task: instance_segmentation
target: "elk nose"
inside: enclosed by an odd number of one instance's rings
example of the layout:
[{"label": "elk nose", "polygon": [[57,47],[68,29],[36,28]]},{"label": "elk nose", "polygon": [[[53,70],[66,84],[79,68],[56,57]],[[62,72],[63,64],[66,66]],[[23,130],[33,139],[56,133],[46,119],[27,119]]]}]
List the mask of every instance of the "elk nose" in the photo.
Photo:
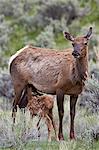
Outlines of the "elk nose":
[{"label": "elk nose", "polygon": [[72,54],[75,58],[79,58],[80,56],[81,55],[77,52],[73,51]]}]

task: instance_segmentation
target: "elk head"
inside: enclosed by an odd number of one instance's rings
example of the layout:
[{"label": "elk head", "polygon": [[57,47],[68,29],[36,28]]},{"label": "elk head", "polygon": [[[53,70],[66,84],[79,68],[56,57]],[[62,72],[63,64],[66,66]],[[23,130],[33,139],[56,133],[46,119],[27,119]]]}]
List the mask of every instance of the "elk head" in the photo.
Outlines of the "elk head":
[{"label": "elk head", "polygon": [[90,27],[88,32],[85,36],[81,37],[76,37],[76,38],[71,35],[70,33],[66,32],[64,32],[64,34],[65,38],[71,41],[73,46],[73,50],[72,55],[76,58],[80,58],[85,55],[83,55],[85,52],[86,47],[87,49],[88,42],[91,36],[92,32],[92,27]]}]

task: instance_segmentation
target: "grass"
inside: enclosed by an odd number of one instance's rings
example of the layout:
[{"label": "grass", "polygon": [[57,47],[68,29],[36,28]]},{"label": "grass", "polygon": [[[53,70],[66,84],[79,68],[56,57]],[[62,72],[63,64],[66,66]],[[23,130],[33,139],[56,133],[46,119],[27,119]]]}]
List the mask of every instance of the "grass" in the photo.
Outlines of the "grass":
[{"label": "grass", "polygon": [[[69,136],[68,138],[69,132],[69,101],[68,98],[65,102],[65,113],[63,122],[64,132],[65,141],[57,142],[54,138],[54,132],[53,134],[53,138],[52,142],[48,143],[47,140],[47,129],[45,124],[43,120],[40,125],[41,129],[41,136],[40,141],[37,137],[37,128],[36,130],[37,117],[34,118],[32,122],[29,117],[29,113],[27,110],[25,116],[18,110],[17,116],[16,119],[15,129],[13,133],[12,130],[12,122],[11,113],[11,109],[10,107],[7,111],[5,108],[6,104],[3,105],[3,108],[0,108],[0,150],[4,150],[2,149],[9,150],[55,150],[98,150],[99,148],[99,142],[92,139],[91,134],[91,128],[94,128],[95,125],[98,124],[97,120],[99,119],[97,115],[93,114],[87,114],[86,116],[86,111],[84,110],[79,109],[78,105],[77,108],[77,112],[75,120],[76,140],[69,140]],[[56,103],[55,102],[54,111],[54,117],[57,124],[58,121],[58,116]],[[0,106],[3,102],[0,98]],[[24,123],[25,120],[25,125]]]},{"label": "grass", "polygon": [[39,142],[35,141],[37,142],[33,141],[29,141],[28,143],[22,145],[15,148],[14,147],[8,148],[0,148],[0,150],[4,150],[2,149],[9,150],[17,150],[21,149],[28,150],[99,150],[99,142],[96,142],[92,143],[89,147],[84,143],[86,142],[81,141],[77,140],[79,141],[73,141],[67,140],[69,141],[63,141],[58,143],[56,142],[50,142],[52,143],[45,142],[41,142],[37,141]]}]

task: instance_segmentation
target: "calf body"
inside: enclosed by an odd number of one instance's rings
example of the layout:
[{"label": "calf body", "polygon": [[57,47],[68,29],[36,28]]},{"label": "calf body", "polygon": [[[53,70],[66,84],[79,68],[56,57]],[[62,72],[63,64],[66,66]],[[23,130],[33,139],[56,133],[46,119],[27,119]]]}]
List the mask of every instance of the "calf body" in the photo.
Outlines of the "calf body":
[{"label": "calf body", "polygon": [[[32,94],[30,98],[30,96],[31,92],[30,92],[28,100],[27,108],[29,109],[31,117],[33,118],[35,116],[39,116],[40,119],[39,120],[37,124],[38,132],[39,130],[39,125],[40,121],[42,118],[45,119],[46,124],[48,129],[48,141],[51,141],[51,132],[53,126],[55,132],[56,140],[58,140],[58,138],[55,122],[53,120],[53,115],[52,111],[54,103],[54,101],[52,97],[47,95],[37,96],[33,96]],[[40,133],[39,131],[39,135],[40,137]]]}]

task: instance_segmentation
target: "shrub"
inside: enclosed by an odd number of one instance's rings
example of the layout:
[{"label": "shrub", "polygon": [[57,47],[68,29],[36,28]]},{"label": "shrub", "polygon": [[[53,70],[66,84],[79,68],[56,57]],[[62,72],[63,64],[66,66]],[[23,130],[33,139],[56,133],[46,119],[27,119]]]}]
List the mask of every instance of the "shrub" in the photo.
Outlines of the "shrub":
[{"label": "shrub", "polygon": [[21,16],[23,14],[30,11],[31,10],[33,6],[33,2],[31,1],[26,1],[28,0],[23,1],[9,0],[5,1],[7,0],[0,0],[0,14],[4,14],[5,17],[11,17],[9,18],[13,17],[11,18],[17,18]]},{"label": "shrub", "polygon": [[5,20],[3,15],[0,16],[0,22],[1,20],[0,25],[0,51],[6,50],[7,48],[7,44],[10,38],[9,39],[10,32],[11,34],[11,29],[8,22],[6,21]]},{"label": "shrub", "polygon": [[[30,17],[28,14],[24,14],[26,15],[22,15],[18,20],[17,23],[24,27],[28,33],[29,32],[32,31],[32,32],[36,30],[36,18],[33,16],[31,15]],[[39,18],[38,17],[38,19],[39,19]]]},{"label": "shrub", "polygon": [[6,98],[7,99],[11,101],[14,95],[13,87],[10,75],[8,74],[6,70],[4,70],[4,71],[0,69],[0,97]]},{"label": "shrub", "polygon": [[42,33],[38,35],[34,43],[35,46],[44,47],[50,48],[54,48],[56,44],[54,40],[53,27],[51,26],[47,26],[44,31],[40,32]]},{"label": "shrub", "polygon": [[88,111],[94,113],[99,112],[99,81],[93,77],[91,80],[91,78],[87,81],[86,86],[80,97],[80,104],[79,102],[80,106],[81,106],[85,107]]}]

